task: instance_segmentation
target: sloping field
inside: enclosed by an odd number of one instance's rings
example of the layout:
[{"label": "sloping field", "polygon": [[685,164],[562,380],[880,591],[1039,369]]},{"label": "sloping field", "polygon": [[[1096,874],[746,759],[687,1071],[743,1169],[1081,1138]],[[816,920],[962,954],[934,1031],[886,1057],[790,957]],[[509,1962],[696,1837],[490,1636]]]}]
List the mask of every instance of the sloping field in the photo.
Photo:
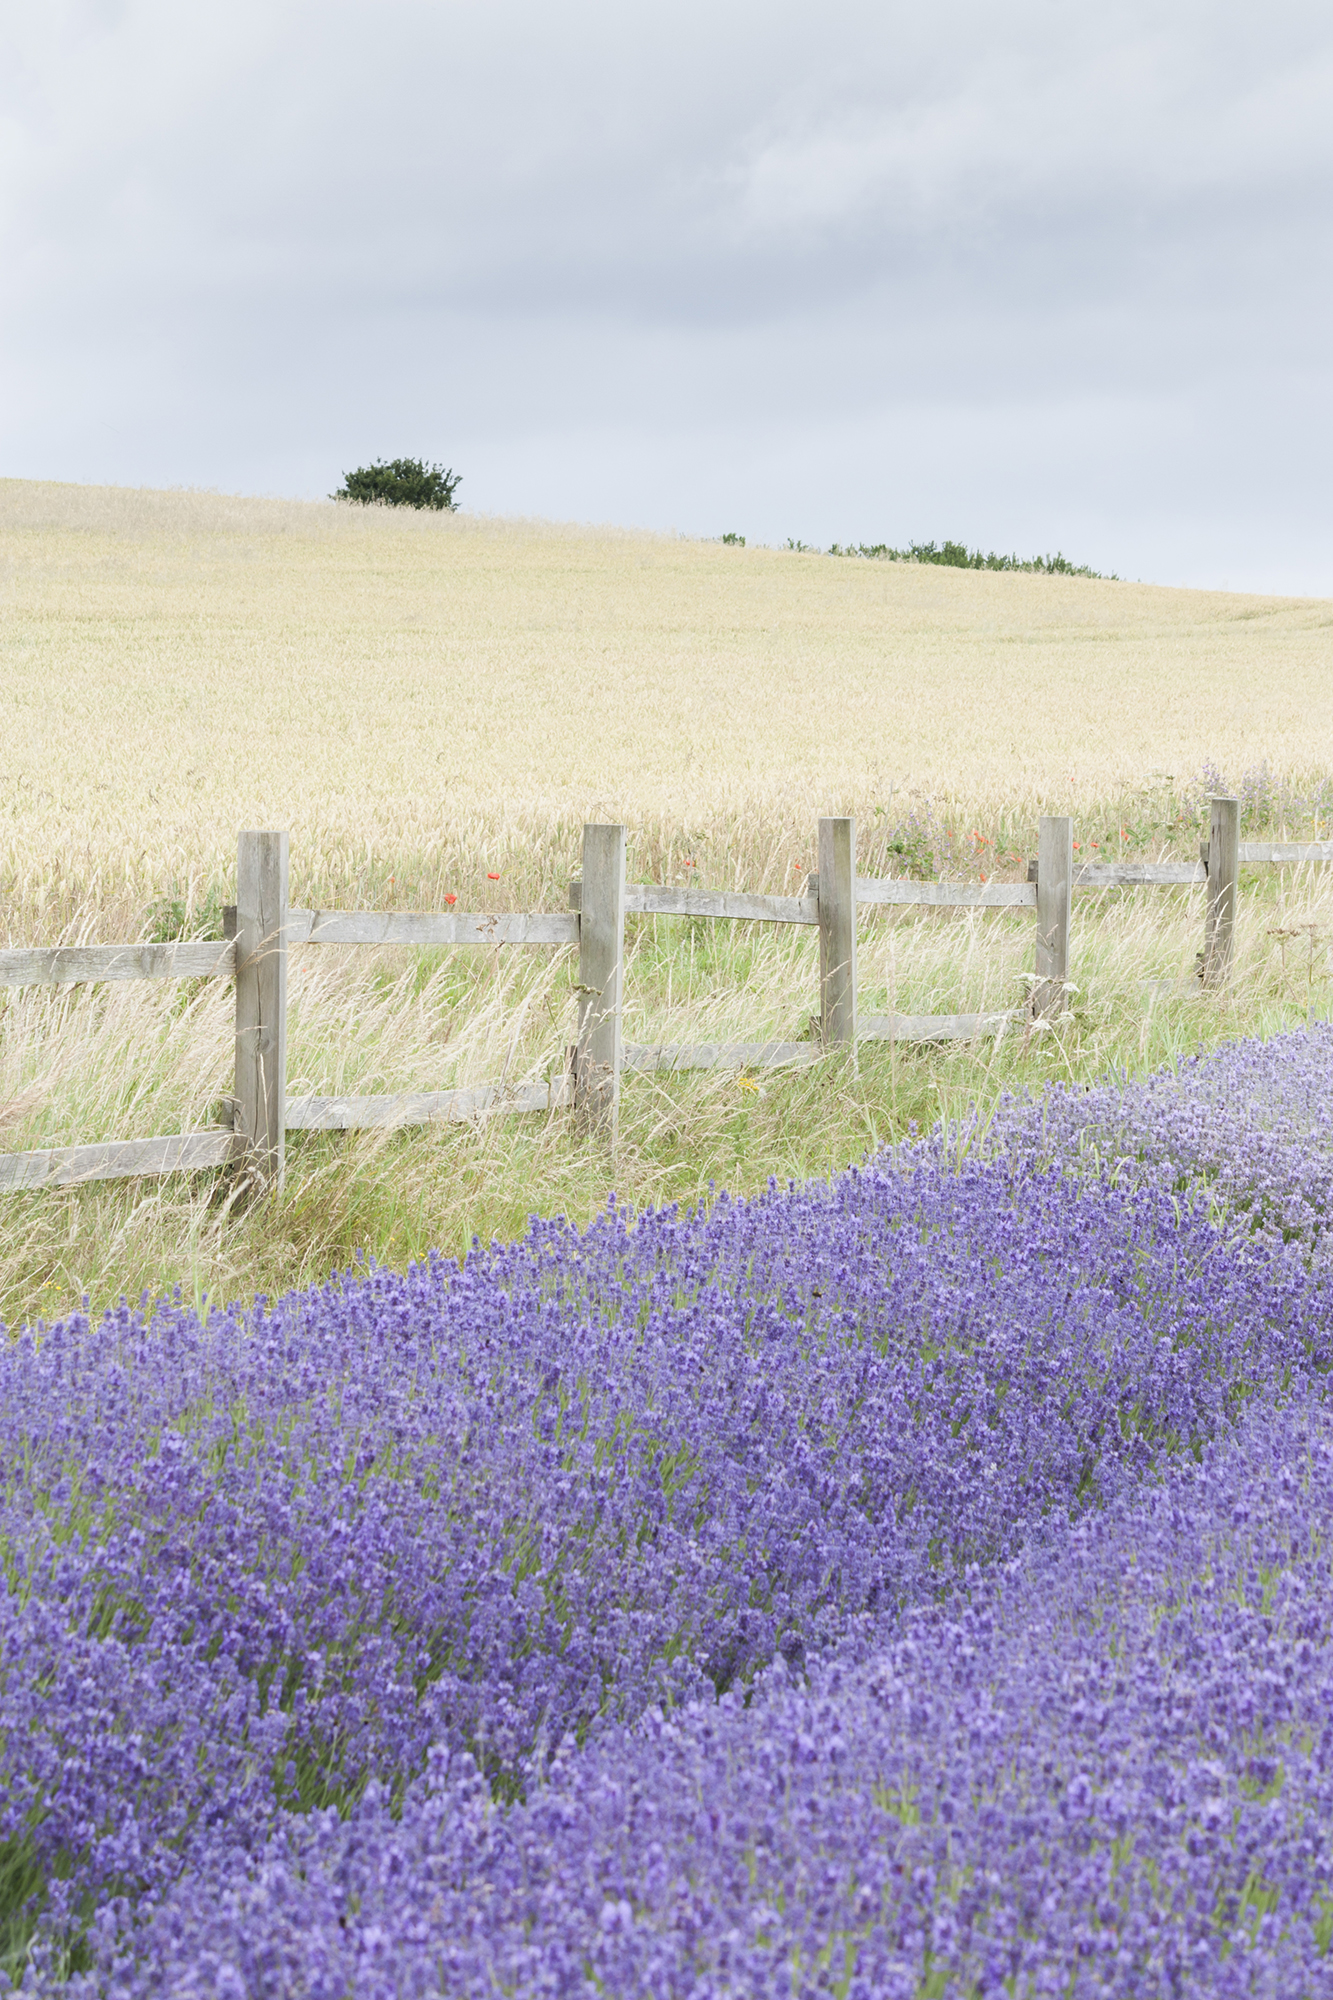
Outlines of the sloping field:
[{"label": "sloping field", "polygon": [[56,865],[154,894],[167,874],[228,864],[240,824],[288,826],[298,883],[400,860],[430,872],[432,857],[511,864],[525,881],[541,861],[520,858],[592,817],[619,818],[638,833],[707,834],[735,859],[768,873],[806,855],[813,816],[928,795],[983,823],[1115,797],[1163,774],[1189,780],[1209,760],[1235,775],[1262,760],[1284,777],[1324,776],[1333,735],[1333,605],[1044,576],[961,572],[530,523],[2,481],[0,553],[4,614],[3,798],[9,889]]},{"label": "sloping field", "polygon": [[[1210,768],[1244,790],[1248,836],[1326,834],[1333,727],[1333,604],[1175,591],[1081,578],[964,572],[529,523],[0,481],[0,887],[9,942],[28,944],[217,935],[243,825],[291,831],[293,901],[329,908],[564,908],[586,817],[625,820],[631,879],[793,892],[814,863],[817,815],[855,812],[861,872],[1020,878],[1043,810],[1073,811],[1085,855],[1195,856]],[[388,1261],[520,1233],[530,1212],[588,1217],[615,1187],[634,1204],[836,1169],[887,1138],[1017,1084],[1151,1065],[1244,1028],[1265,1032],[1327,1009],[1330,900],[1323,874],[1309,871],[1246,881],[1233,989],[1204,1001],[1191,981],[1203,925],[1198,891],[1119,893],[1076,901],[1070,1018],[1058,1034],[928,1051],[864,1049],[858,1064],[796,1076],[640,1076],[627,1085],[618,1157],[574,1144],[560,1118],[376,1135],[294,1136],[283,1200],[242,1214],[216,1175],[5,1198],[0,1210],[0,1315],[14,1320],[172,1284],[229,1297],[319,1279],[361,1247]],[[289,1022],[292,1094],[370,1093],[549,1079],[565,1065],[577,972],[571,952],[319,951],[294,955]],[[220,983],[22,991],[0,1000],[0,1149],[134,1138],[216,1124],[232,1076],[231,994]],[[630,920],[625,1035],[642,1042],[799,1040],[818,1004],[813,936],[647,918]],[[864,912],[859,953],[867,1012],[1001,1012],[1022,1003],[1033,962],[1027,912]]]}]

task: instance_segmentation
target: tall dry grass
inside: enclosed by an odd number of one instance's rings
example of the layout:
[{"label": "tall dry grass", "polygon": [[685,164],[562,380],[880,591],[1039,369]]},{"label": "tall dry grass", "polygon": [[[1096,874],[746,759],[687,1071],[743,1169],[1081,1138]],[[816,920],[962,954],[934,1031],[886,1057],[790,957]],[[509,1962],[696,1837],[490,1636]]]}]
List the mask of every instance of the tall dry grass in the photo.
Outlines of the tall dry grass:
[{"label": "tall dry grass", "polygon": [[[265,823],[291,829],[294,900],[329,907],[562,907],[586,817],[627,822],[633,878],[793,890],[811,864],[819,812],[856,812],[863,872],[899,872],[926,836],[954,871],[1020,874],[1042,809],[1074,810],[1083,839],[1137,853],[1187,852],[1197,832],[1195,779],[1209,761],[1233,778],[1266,759],[1269,807],[1295,816],[1325,782],[1333,705],[1333,606],[1070,579],[923,569],[523,523],[0,482],[0,881],[10,942],[95,940],[210,929],[233,886],[236,830]],[[873,1049],[806,1075],[637,1077],[627,1082],[618,1158],[575,1142],[561,1117],[377,1135],[293,1135],[283,1198],[246,1209],[218,1175],[0,1199],[0,1311],[10,1322],[149,1288],[235,1296],[318,1278],[360,1249],[393,1261],[519,1229],[530,1211],[587,1216],[613,1186],[629,1201],[706,1198],[709,1186],[828,1171],[906,1129],[1013,1086],[1155,1063],[1231,1032],[1265,1030],[1327,1008],[1329,892],[1317,871],[1253,879],[1244,895],[1236,979],[1225,997],[1201,997],[1191,977],[1203,923],[1197,891],[1082,896],[1076,907],[1073,1013],[1063,1027],[963,1049]],[[410,1088],[550,1074],[565,1060],[575,971],[569,952],[344,953],[310,947],[293,962],[289,1068],[293,1093]],[[217,984],[22,991],[0,1001],[0,1144],[7,1150],[209,1124],[231,1079],[231,994]],[[626,1033],[638,1041],[799,1035],[818,1003],[814,941],[808,934],[648,919],[631,925]],[[862,1007],[917,1012],[1010,1007],[1031,968],[1031,918],[1000,913],[866,913],[861,944]]]}]

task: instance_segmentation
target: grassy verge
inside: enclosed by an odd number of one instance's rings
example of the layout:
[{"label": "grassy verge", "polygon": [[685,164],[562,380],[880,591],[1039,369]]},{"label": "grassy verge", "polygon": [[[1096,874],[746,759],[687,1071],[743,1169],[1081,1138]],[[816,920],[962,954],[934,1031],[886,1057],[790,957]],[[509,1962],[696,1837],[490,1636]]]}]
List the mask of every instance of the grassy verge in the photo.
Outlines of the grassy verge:
[{"label": "grassy verge", "polygon": [[[1089,1080],[1119,1066],[1138,1074],[1238,1034],[1270,1034],[1329,1012],[1333,890],[1327,870],[1244,870],[1234,979],[1225,994],[1203,995],[1193,974],[1203,931],[1200,890],[1139,890],[1076,894],[1069,1016],[1052,1030],[1014,1024],[993,1040],[953,1046],[868,1045],[806,1071],[626,1076],[618,1151],[576,1139],[563,1113],[377,1134],[291,1134],[287,1184],[279,1197],[248,1206],[227,1176],[211,1174],[7,1197],[0,1206],[0,1313],[10,1325],[63,1313],[87,1294],[95,1305],[179,1285],[188,1297],[234,1298],[318,1280],[359,1253],[399,1265],[434,1247],[461,1254],[473,1239],[517,1234],[533,1212],[586,1220],[613,1191],[627,1204],[706,1201],[714,1184],[743,1192],[776,1177],[827,1175],[917,1127],[1057,1078]],[[310,951],[295,954],[291,983],[289,1089],[294,1094],[434,1088],[559,1074],[572,1028],[576,966],[574,953]],[[7,1150],[212,1124],[231,1081],[231,989],[219,983],[18,991],[0,1011],[0,1143]],[[811,932],[657,918],[629,920],[626,1038],[648,1042],[801,1037],[817,1005],[817,943]],[[858,983],[863,1013],[999,1010],[1021,1005],[1032,963],[1032,924],[1026,913],[877,911],[862,913]],[[978,838],[991,855],[1011,834],[1022,850],[1026,828]],[[1107,816],[1084,815],[1084,840]],[[89,911],[69,929],[95,929]]]}]

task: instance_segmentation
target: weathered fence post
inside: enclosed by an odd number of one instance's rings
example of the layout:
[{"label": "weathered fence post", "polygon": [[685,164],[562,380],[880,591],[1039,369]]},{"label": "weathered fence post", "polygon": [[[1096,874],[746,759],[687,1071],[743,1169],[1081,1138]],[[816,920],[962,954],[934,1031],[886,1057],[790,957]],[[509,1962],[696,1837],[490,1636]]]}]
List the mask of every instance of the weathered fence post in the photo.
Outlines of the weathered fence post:
[{"label": "weathered fence post", "polygon": [[1036,924],[1035,980],[1032,997],[1033,1017],[1052,1019],[1065,1010],[1073,867],[1072,818],[1065,816],[1043,816],[1039,824]]},{"label": "weathered fence post", "polygon": [[851,818],[820,818],[818,830],[818,917],[820,952],[821,1033],[825,1045],[856,1043],[856,929],[855,822]]},{"label": "weathered fence post", "polygon": [[1204,987],[1215,988],[1225,983],[1231,971],[1238,890],[1239,804],[1235,797],[1215,796],[1210,799],[1211,810],[1207,863],[1204,951],[1202,973]]},{"label": "weathered fence post", "polygon": [[281,1186],[285,1161],[288,862],[288,834],[274,831],[245,831],[239,835],[236,919],[236,1001],[235,1128],[247,1141],[246,1164],[256,1184],[263,1188]]},{"label": "weathered fence post", "polygon": [[626,836],[624,826],[587,824],[583,831],[580,925],[578,1038],[574,1052],[574,1105],[576,1124],[584,1134],[603,1133],[614,1143],[617,1135],[620,1076],[625,898]]}]

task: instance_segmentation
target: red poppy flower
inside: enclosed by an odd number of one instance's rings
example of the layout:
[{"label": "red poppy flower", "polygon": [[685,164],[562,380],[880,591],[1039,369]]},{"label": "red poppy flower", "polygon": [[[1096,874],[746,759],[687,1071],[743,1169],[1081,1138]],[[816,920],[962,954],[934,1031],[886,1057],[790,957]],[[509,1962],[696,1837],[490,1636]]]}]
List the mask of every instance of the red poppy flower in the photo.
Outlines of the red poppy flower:
[{"label": "red poppy flower", "polygon": [[488,872],[487,879],[492,881],[499,880],[500,878],[499,874]]},{"label": "red poppy flower", "polygon": [[444,900],[447,906],[452,906],[457,902],[457,898],[456,894],[450,893],[445,896]]}]

